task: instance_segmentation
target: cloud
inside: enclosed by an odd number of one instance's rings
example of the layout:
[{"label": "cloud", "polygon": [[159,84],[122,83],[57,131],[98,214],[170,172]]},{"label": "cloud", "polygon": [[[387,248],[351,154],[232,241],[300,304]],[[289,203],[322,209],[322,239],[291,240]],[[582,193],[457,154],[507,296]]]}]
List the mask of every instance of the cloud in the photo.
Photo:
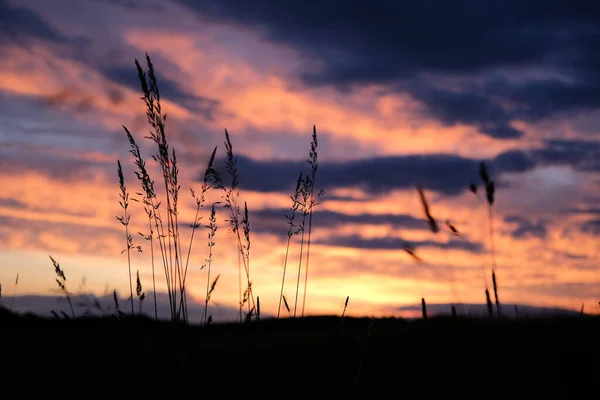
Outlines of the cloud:
[{"label": "cloud", "polygon": [[579,171],[590,172],[595,172],[600,171],[600,141],[579,139],[551,139],[545,141],[544,147],[532,150],[530,153],[539,163],[555,165],[568,165]]},{"label": "cloud", "polygon": [[424,105],[425,111],[447,125],[462,124],[473,125],[482,133],[497,139],[515,139],[524,133],[511,123],[516,120],[534,122],[557,115],[595,109],[600,103],[600,91],[597,82],[599,59],[595,51],[600,20],[599,9],[591,4],[548,1],[541,8],[536,1],[524,1],[511,7],[467,1],[452,7],[440,0],[425,4],[377,0],[365,11],[363,2],[356,0],[345,2],[343,8],[334,0],[313,0],[294,4],[273,2],[265,0],[249,3],[239,0],[178,0],[206,20],[253,29],[269,41],[295,49],[305,59],[305,68],[298,74],[305,84],[311,86],[332,86],[346,91],[358,86],[379,85],[391,91],[409,94]]},{"label": "cloud", "polygon": [[15,249],[42,250],[50,252],[62,252],[72,254],[94,254],[109,257],[119,253],[119,246],[123,248],[122,239],[123,232],[116,223],[114,228],[102,226],[87,226],[82,223],[29,219],[0,215],[0,236],[4,248]]},{"label": "cloud", "polygon": [[[20,211],[32,211],[38,213],[42,213],[49,212],[53,211],[51,207],[41,208],[43,207],[35,207],[28,204],[19,200],[12,198],[0,198],[0,207],[4,207],[15,210]],[[94,215],[94,211],[81,212],[62,210],[61,213],[65,215],[77,217],[89,217]],[[7,221],[3,221],[6,226]]]},{"label": "cloud", "polygon": [[124,9],[128,11],[141,12],[151,11],[154,12],[160,12],[164,10],[163,6],[156,4],[141,4],[141,1],[129,0],[93,0],[93,1],[110,4]]},{"label": "cloud", "polygon": [[504,216],[504,222],[511,224],[516,224],[516,227],[510,231],[510,235],[516,239],[522,238],[530,236],[536,237],[542,239],[546,238],[547,232],[547,226],[550,221],[546,220],[532,221],[522,217],[515,215]]},{"label": "cloud", "polygon": [[580,224],[581,230],[582,232],[596,236],[600,235],[600,219],[593,219],[584,222]]},{"label": "cloud", "polygon": [[462,250],[473,253],[478,253],[482,251],[483,247],[481,243],[470,242],[465,240],[457,241],[439,242],[431,240],[411,241],[390,237],[370,238],[366,238],[356,235],[338,236],[334,235],[324,239],[319,239],[314,242],[330,246],[336,246],[363,249],[390,250],[401,250],[407,244],[416,249],[424,247],[432,248]]},{"label": "cloud", "polygon": [[[424,185],[426,189],[453,195],[461,193],[471,181],[478,178],[479,161],[448,154],[433,155],[414,155],[383,157],[375,157],[361,160],[332,163],[320,163],[316,185],[327,189],[338,188],[359,187],[368,192],[384,194],[395,189],[413,189],[417,183]],[[306,171],[308,164],[304,161],[295,161],[275,160],[259,161],[243,156],[237,156],[237,166],[240,177],[240,188],[264,192],[293,192],[299,171]],[[222,159],[218,166],[224,178],[225,177]]]},{"label": "cloud", "polygon": [[550,283],[538,283],[522,285],[518,286],[520,291],[529,291],[541,295],[546,295],[576,299],[592,298],[596,299],[598,292],[598,282],[552,282]]},{"label": "cloud", "polygon": [[0,145],[0,170],[4,174],[21,174],[30,172],[61,181],[69,181],[90,179],[97,176],[102,173],[106,175],[113,172],[116,168],[116,162],[109,162],[100,156],[95,160],[93,153],[81,154],[79,158],[76,152],[47,149],[39,146],[30,146],[18,144],[5,143]]},{"label": "cloud", "polygon": [[[194,113],[200,114],[204,119],[209,121],[213,120],[215,112],[220,108],[220,101],[215,99],[190,94],[181,89],[178,83],[165,77],[160,75],[157,71],[157,81],[160,92],[161,98],[169,100],[185,108]],[[124,65],[120,66],[103,67],[99,71],[104,74],[107,78],[113,81],[124,85],[141,94],[141,88],[139,79],[134,65]],[[138,60],[144,71],[147,70],[146,60]]]},{"label": "cloud", "polygon": [[[545,146],[531,150],[507,150],[488,160],[480,160],[449,154],[404,155],[381,157],[374,157],[357,160],[319,163],[317,186],[329,189],[338,188],[361,188],[367,193],[384,194],[397,189],[414,189],[418,183],[430,190],[447,195],[457,195],[467,190],[470,183],[480,181],[479,166],[481,161],[485,161],[492,178],[497,180],[497,186],[507,185],[498,179],[505,173],[520,173],[528,171],[539,165],[554,165],[569,164],[579,168],[589,166],[596,154],[595,147],[600,147],[598,142],[588,142],[569,141],[566,149],[561,149],[556,141],[548,140]],[[279,160],[257,160],[241,155],[237,157],[237,166],[240,177],[240,188],[264,192],[292,192],[299,172],[309,170],[306,161]],[[217,167],[225,179],[224,160],[218,160]]]},{"label": "cloud", "polygon": [[0,0],[0,41],[7,39],[14,41],[22,41],[32,37],[59,43],[64,43],[69,40],[62,35],[40,17],[37,13],[22,7],[13,7],[5,0]]},{"label": "cloud", "polygon": [[[348,214],[327,210],[315,210],[313,213],[313,224],[330,229],[334,229],[346,224],[367,225],[381,225],[388,224],[398,228],[417,230],[427,230],[428,226],[425,220],[404,214]],[[254,231],[259,232],[279,233],[283,235],[287,230],[287,221],[284,216],[291,215],[290,209],[278,209],[268,208],[259,210],[253,212],[252,215],[254,221],[252,226]],[[296,216],[301,218],[301,213],[297,212]]]}]

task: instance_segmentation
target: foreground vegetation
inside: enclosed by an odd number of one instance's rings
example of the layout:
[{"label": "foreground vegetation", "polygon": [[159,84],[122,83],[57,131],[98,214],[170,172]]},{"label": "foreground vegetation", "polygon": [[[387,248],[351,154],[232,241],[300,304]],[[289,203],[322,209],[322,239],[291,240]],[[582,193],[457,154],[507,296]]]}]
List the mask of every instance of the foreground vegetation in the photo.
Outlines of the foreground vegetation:
[{"label": "foreground vegetation", "polygon": [[4,309],[0,311],[0,343],[7,344],[3,349],[4,378],[49,374],[50,370],[60,371],[61,379],[100,389],[112,379],[114,395],[127,388],[139,394],[160,398],[196,394],[200,388],[221,380],[245,388],[268,384],[287,384],[296,385],[322,383],[336,386],[356,383],[383,386],[411,387],[417,381],[436,381],[442,377],[460,380],[458,385],[476,383],[480,380],[511,382],[532,374],[543,377],[545,383],[574,367],[599,369],[591,363],[600,356],[597,343],[600,332],[600,318],[587,316],[564,318],[540,318],[520,320],[431,318],[423,320],[348,318],[332,317],[315,317],[260,320],[244,324],[235,323],[196,326],[170,322],[158,322],[145,318],[80,318],[72,320],[47,319],[33,316],[17,316]]}]

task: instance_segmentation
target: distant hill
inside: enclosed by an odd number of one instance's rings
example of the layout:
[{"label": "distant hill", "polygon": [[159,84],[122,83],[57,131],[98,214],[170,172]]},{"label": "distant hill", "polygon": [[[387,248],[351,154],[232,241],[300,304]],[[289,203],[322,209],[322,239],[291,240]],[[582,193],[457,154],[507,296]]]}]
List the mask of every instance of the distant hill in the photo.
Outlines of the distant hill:
[{"label": "distant hill", "polygon": [[[8,309],[12,303],[12,311],[20,314],[29,313],[45,317],[52,317],[52,310],[59,314],[63,312],[70,316],[71,312],[64,296],[60,295],[24,295],[22,296],[8,297],[3,296],[0,300],[0,305]],[[76,316],[106,316],[116,313],[114,299],[112,294],[96,297],[90,294],[72,295],[72,302],[74,306]],[[501,308],[503,316],[511,318],[520,317],[569,316],[579,315],[579,311],[555,307],[541,307],[522,304],[503,304]],[[225,306],[212,302],[209,306],[209,312],[214,322],[234,322],[238,317],[238,309],[230,306]],[[486,304],[455,304],[458,316],[487,317],[488,313]],[[204,303],[188,299],[188,310],[190,323],[198,323],[203,320],[204,312]],[[410,318],[421,318],[421,304],[398,307],[396,317]],[[158,319],[170,319],[169,302],[167,294],[161,293],[157,295]],[[451,315],[451,304],[427,304],[427,310],[430,317],[436,316]],[[154,317],[154,307],[152,293],[148,293],[142,307],[142,313],[150,317]],[[129,315],[131,311],[128,299],[119,297],[118,302],[121,311]],[[139,303],[136,297],[134,301],[134,308],[136,315],[139,311]],[[261,316],[265,319],[272,316],[265,313]]]},{"label": "distant hill", "polygon": [[[60,315],[62,311],[71,317],[71,312],[65,297],[61,295],[24,295],[22,296],[9,297],[3,296],[0,300],[0,305],[8,309],[12,302],[12,311],[21,314],[30,313],[44,317],[52,317],[52,310]],[[90,294],[72,295],[71,298],[76,316],[108,316],[116,313],[114,298],[112,294],[97,297]],[[209,314],[214,322],[225,322],[234,321],[238,315],[238,309],[211,302],[209,306]],[[204,303],[188,298],[188,310],[190,323],[198,323],[203,320],[204,312]],[[161,292],[157,297],[157,308],[159,319],[170,319],[169,299],[167,294]],[[142,305],[142,314],[154,318],[154,304],[152,292],[146,294],[146,298]],[[118,297],[119,310],[127,314],[131,314],[131,307],[128,298]],[[137,315],[139,311],[139,300],[134,298],[134,310]]]},{"label": "distant hill", "polygon": [[[543,307],[524,304],[501,304],[501,312],[504,317],[514,318],[517,317],[539,317],[562,316],[569,316],[580,315],[579,311],[556,307]],[[487,304],[457,304],[455,305],[458,316],[463,316],[484,317],[488,316]],[[452,315],[452,304],[427,304],[427,310],[428,316]],[[421,318],[421,304],[418,305],[404,306],[397,308],[399,313],[407,318]],[[496,313],[496,308],[494,304],[494,313]]]}]

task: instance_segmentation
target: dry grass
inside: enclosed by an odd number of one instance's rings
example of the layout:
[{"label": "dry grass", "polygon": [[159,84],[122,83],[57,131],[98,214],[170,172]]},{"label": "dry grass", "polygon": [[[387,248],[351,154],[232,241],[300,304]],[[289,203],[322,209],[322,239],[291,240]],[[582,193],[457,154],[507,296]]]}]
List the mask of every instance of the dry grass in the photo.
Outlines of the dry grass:
[{"label": "dry grass", "polygon": [[57,276],[56,281],[59,288],[60,292],[64,294],[66,298],[70,308],[71,313],[73,318],[75,318],[75,314],[71,300],[69,291],[67,290],[66,283],[66,277],[63,270],[60,267],[59,263],[51,256],[49,256],[51,260],[54,267],[56,276]]},{"label": "dry grass", "polygon": [[204,323],[207,324],[208,312],[208,305],[210,297],[216,286],[219,276],[213,281],[212,285],[210,285],[210,279],[211,269],[213,257],[213,248],[215,245],[214,239],[217,230],[215,204],[213,204],[211,208],[211,212],[209,220],[209,224],[205,227],[209,229],[208,240],[209,254],[205,261],[207,261],[205,265],[207,269],[207,286],[205,300],[205,310]]},{"label": "dry grass", "polygon": [[311,175],[310,194],[310,200],[308,205],[309,219],[307,243],[307,250],[305,272],[302,311],[301,315],[304,316],[308,282],[308,277],[310,254],[313,213],[314,207],[319,204],[317,199],[321,197],[325,193],[324,190],[320,190],[315,199],[314,190],[316,174],[318,167],[318,154],[317,152],[318,142],[316,126],[313,126],[313,131],[311,145],[308,162],[311,167],[310,177]]},{"label": "dry grass", "polygon": [[[244,215],[240,221],[241,212],[239,204],[239,192],[238,188],[239,180],[239,176],[237,168],[237,160],[233,152],[233,148],[228,131],[225,129],[225,141],[226,157],[225,168],[231,179],[231,185],[227,188],[223,187],[225,203],[223,206],[229,210],[230,216],[227,221],[230,225],[230,232],[236,236],[238,249],[238,266],[239,300],[239,316],[240,322],[243,321],[243,308],[244,304],[248,303],[248,311],[247,315],[251,315],[256,308],[250,277],[249,262],[250,238],[249,234],[250,232],[247,204],[244,204]],[[242,274],[241,269],[242,263],[246,277],[246,288],[242,296]],[[244,234],[244,242],[240,233],[240,226],[243,230]],[[248,301],[251,300],[252,308]]]},{"label": "dry grass", "polygon": [[139,270],[137,270],[136,275],[136,294],[138,298],[139,304],[139,306],[138,315],[142,316],[142,304],[145,298],[146,297],[142,287],[141,281],[139,275]]},{"label": "dry grass", "polygon": [[[135,174],[142,187],[143,193],[137,193],[143,197],[144,210],[147,216],[149,229],[149,235],[139,234],[150,242],[151,251],[155,317],[157,319],[156,302],[156,287],[154,261],[155,260],[154,243],[158,243],[170,305],[171,319],[188,321],[186,292],[185,288],[190,256],[195,232],[200,226],[199,210],[203,207],[206,192],[214,186],[221,187],[220,178],[213,167],[216,149],[214,149],[209,161],[200,195],[196,196],[194,189],[189,189],[196,202],[197,208],[185,260],[182,254],[182,241],[178,216],[179,193],[181,188],[178,181],[179,169],[175,149],[170,149],[165,130],[167,115],[162,113],[159,90],[153,66],[148,55],[146,55],[148,70],[146,75],[136,58],[135,63],[143,94],[142,99],[145,103],[147,120],[153,129],[145,138],[156,144],[158,152],[151,157],[159,166],[162,173],[164,188],[164,200],[159,200],[154,180],[150,176],[139,147],[130,131],[124,126],[136,168]],[[120,180],[125,199],[122,172],[119,173]],[[130,215],[123,217],[122,223],[128,223]],[[132,247],[128,238],[128,250]]]},{"label": "dry grass", "polygon": [[[302,192],[303,174],[300,172],[294,193],[291,197],[292,201],[292,205],[290,209],[290,215],[285,215],[288,225],[287,239],[286,250],[284,260],[281,289],[278,307],[277,319],[280,317],[281,303],[284,296],[283,294],[289,253],[290,246],[292,237],[296,235],[300,232],[299,228],[295,224],[295,216],[301,205],[299,198]],[[285,303],[289,313],[289,308],[286,301]]]}]

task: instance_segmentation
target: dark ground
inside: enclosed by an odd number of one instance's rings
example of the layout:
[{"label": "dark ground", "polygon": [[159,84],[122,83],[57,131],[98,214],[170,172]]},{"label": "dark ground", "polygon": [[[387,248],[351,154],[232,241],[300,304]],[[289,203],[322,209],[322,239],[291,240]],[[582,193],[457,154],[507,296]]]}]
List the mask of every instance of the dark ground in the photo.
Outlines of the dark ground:
[{"label": "dark ground", "polygon": [[436,384],[448,378],[457,385],[515,385],[520,381],[543,379],[546,385],[578,371],[600,376],[600,318],[587,316],[562,318],[509,320],[433,318],[428,320],[374,319],[370,337],[368,331],[370,319],[345,318],[342,333],[339,317],[322,317],[302,319],[269,320],[243,325],[180,326],[143,319],[104,318],[68,320],[45,319],[32,316],[17,317],[0,308],[0,350],[2,369],[1,379],[6,383],[14,383],[25,377],[28,381],[53,380],[57,388],[74,382],[85,387],[110,392],[135,391],[140,397],[175,398],[174,387],[185,394],[199,397],[209,387],[220,390],[286,384],[291,388],[306,383],[340,385],[355,384],[358,375],[359,383],[381,387]]}]

